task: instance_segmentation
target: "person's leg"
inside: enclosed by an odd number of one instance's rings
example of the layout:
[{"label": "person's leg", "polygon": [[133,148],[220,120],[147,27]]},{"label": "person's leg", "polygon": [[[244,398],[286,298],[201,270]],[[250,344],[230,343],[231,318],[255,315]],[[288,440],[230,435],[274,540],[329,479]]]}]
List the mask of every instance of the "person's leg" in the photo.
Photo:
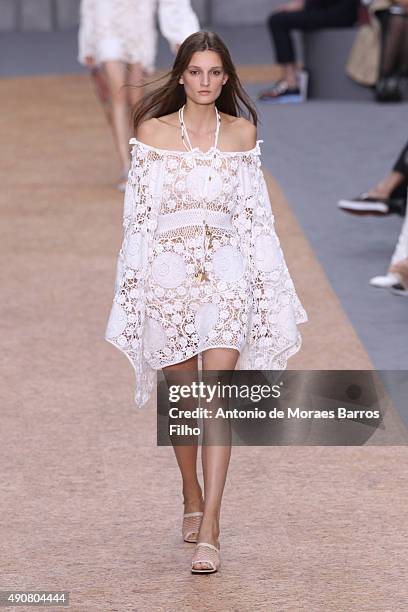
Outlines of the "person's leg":
[{"label": "person's leg", "polygon": [[[202,447],[202,459],[204,482],[204,512],[197,542],[206,542],[218,547],[219,525],[222,498],[231,454],[231,442],[230,423],[225,419],[205,419],[204,429],[204,436],[206,443]],[[220,348],[215,348],[203,351],[203,379],[214,383],[215,378],[210,376],[212,372],[222,370],[233,371],[240,353],[236,349]],[[209,566],[205,563],[198,562],[193,565],[197,569],[203,569]],[[211,442],[211,439],[222,439],[222,444],[218,445]],[[214,407],[220,406],[220,399],[216,397]],[[205,407],[211,407],[208,402]]]},{"label": "person's leg", "polygon": [[93,66],[90,70],[90,75],[95,88],[96,93],[101,103],[106,116],[107,120],[110,125],[112,124],[112,111],[111,104],[110,89],[106,78],[105,69],[101,66]]},{"label": "person's leg", "polygon": [[105,63],[105,68],[110,88],[112,103],[112,123],[114,139],[120,159],[122,168],[122,181],[128,172],[130,160],[129,143],[129,134],[130,124],[126,88],[124,87],[126,82],[126,65],[120,61],[109,61]]},{"label": "person's leg", "polygon": [[128,91],[128,100],[129,104],[132,109],[136,106],[141,99],[144,93],[143,86],[143,82],[145,74],[142,65],[139,63],[129,65],[127,81],[129,87],[127,87]]},{"label": "person's leg", "polygon": [[408,142],[404,147],[399,156],[390,173],[383,178],[372,188],[356,197],[349,199],[341,199],[338,204],[339,208],[346,212],[359,215],[364,214],[386,215],[391,214],[405,215],[407,194],[408,178]]},{"label": "person's leg", "polygon": [[289,25],[290,22],[287,18],[288,12],[279,12],[271,14],[268,20],[268,28],[274,45],[275,51],[276,62],[282,66],[284,71],[284,77],[290,88],[294,88],[297,84],[297,74],[294,48]]},{"label": "person's leg", "polygon": [[403,31],[401,39],[400,56],[400,72],[401,76],[408,77],[408,12],[403,17]]},{"label": "person's leg", "polygon": [[[277,63],[282,65],[284,76],[283,81],[289,90],[288,94],[299,89],[300,77],[297,67],[293,44],[291,37],[291,30],[310,31],[317,29],[336,27],[347,27],[353,25],[356,16],[355,9],[350,9],[350,3],[343,3],[337,6],[328,8],[316,8],[312,7],[297,11],[282,11],[271,15],[268,20],[268,27],[274,44]],[[272,89],[260,93],[260,99],[264,100],[286,94],[281,87],[277,86],[276,91]]]},{"label": "person's leg", "polygon": [[402,150],[390,173],[380,181],[373,188],[368,191],[368,194],[373,197],[384,198],[402,199],[406,203],[408,180],[408,142]]},{"label": "person's leg", "polygon": [[403,47],[405,31],[405,17],[402,15],[392,15],[389,11],[382,10],[375,13],[380,22],[381,26],[381,36],[382,40],[379,78],[386,78],[399,72],[399,62],[401,55],[401,51]]},{"label": "person's leg", "polygon": [[372,188],[367,192],[370,196],[374,197],[383,198],[385,199],[391,197],[391,194],[395,194],[400,192],[400,188],[404,181],[404,175],[399,172],[391,171],[387,176],[382,179]]},{"label": "person's leg", "polygon": [[[198,449],[196,436],[191,438],[191,445],[177,445],[175,437],[171,437],[175,454],[182,478],[182,491],[184,502],[184,512],[186,513],[203,511],[203,500],[201,487],[198,480],[197,471],[197,453]],[[192,358],[177,364],[163,368],[163,372],[168,386],[175,384],[180,385],[186,384],[190,386],[192,382],[198,381],[198,368],[197,355]],[[181,398],[178,404],[179,409],[187,410],[196,408],[197,404],[193,402],[191,398]]]},{"label": "person's leg", "polygon": [[[398,283],[402,281],[401,270],[404,276],[408,271],[406,267],[408,259],[408,214],[406,213],[399,237],[393,253],[388,271],[388,275],[396,277],[394,283]],[[408,281],[408,276],[406,278]]]}]

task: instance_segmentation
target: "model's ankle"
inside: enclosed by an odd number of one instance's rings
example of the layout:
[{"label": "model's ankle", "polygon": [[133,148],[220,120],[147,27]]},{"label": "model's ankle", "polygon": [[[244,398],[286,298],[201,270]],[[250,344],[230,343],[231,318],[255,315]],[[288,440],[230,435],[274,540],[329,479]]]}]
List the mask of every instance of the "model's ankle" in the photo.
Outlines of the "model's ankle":
[{"label": "model's ankle", "polygon": [[202,492],[199,486],[197,487],[187,489],[183,489],[183,500],[185,505],[187,504],[202,503],[203,499]]}]

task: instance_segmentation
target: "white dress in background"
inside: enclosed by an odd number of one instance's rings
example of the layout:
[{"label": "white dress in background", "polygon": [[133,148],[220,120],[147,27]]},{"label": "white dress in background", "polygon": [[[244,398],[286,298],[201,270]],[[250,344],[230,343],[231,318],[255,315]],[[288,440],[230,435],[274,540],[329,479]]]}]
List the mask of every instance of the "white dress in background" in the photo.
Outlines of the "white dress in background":
[{"label": "white dress in background", "polygon": [[[114,300],[104,338],[126,354],[134,368],[136,377],[135,404],[142,407],[148,400],[154,386],[156,370],[187,359],[209,348],[222,347],[236,348],[240,353],[236,369],[285,369],[289,357],[299,350],[302,340],[296,324],[307,321],[307,315],[298,298],[277,237],[266,184],[261,168],[259,140],[253,150],[242,152],[222,152],[215,146],[205,153],[196,148],[189,151],[169,151],[152,147],[132,138],[132,161],[124,201],[124,236],[117,262]],[[196,272],[204,268],[206,275],[199,280]]]},{"label": "white dress in background", "polygon": [[84,65],[86,56],[93,56],[98,64],[111,60],[118,60],[128,63],[140,63],[147,72],[152,72],[154,68],[157,44],[157,32],[155,19],[157,13],[161,32],[168,41],[173,50],[177,44],[181,44],[189,35],[199,30],[200,26],[196,15],[192,9],[189,0],[82,0],[80,12],[80,25],[78,39],[79,44],[78,61]]}]

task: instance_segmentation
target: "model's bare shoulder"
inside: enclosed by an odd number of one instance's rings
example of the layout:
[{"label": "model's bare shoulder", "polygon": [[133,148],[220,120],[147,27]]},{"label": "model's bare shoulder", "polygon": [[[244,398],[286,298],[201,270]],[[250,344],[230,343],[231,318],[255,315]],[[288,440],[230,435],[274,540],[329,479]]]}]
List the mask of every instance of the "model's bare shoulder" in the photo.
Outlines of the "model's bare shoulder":
[{"label": "model's bare shoulder", "polygon": [[255,125],[247,119],[240,117],[233,124],[237,133],[237,138],[239,138],[240,144],[240,150],[249,150],[254,148],[256,144],[257,138],[257,129]]},{"label": "model's bare shoulder", "polygon": [[177,113],[170,113],[172,114],[146,120],[139,125],[136,134],[137,139],[146,144],[158,148],[168,149],[177,148],[180,129]]},{"label": "model's bare shoulder", "polygon": [[244,151],[253,149],[255,147],[257,139],[257,128],[252,122],[242,117],[235,117],[230,115],[222,114],[222,118],[224,121],[224,128],[225,140],[228,144],[228,148],[232,150]]},{"label": "model's bare shoulder", "polygon": [[161,124],[170,128],[177,128],[179,127],[179,123],[178,112],[174,112],[167,115],[162,116],[157,119]]},{"label": "model's bare shoulder", "polygon": [[152,118],[144,121],[139,124],[136,131],[136,138],[145,144],[152,146],[157,146],[156,142],[159,129],[159,124],[157,118]]}]

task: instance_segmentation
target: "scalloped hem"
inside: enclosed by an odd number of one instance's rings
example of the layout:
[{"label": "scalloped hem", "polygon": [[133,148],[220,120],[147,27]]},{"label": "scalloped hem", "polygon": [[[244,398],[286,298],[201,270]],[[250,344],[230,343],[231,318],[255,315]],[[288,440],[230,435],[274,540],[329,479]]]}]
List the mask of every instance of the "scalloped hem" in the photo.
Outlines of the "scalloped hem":
[{"label": "scalloped hem", "polygon": [[180,363],[182,363],[187,360],[192,358],[192,357],[201,355],[205,351],[210,349],[223,348],[228,348],[237,350],[240,356],[241,350],[235,346],[231,345],[218,344],[215,346],[206,346],[202,348],[197,351],[195,351],[181,360],[178,360],[162,364],[158,367],[149,365],[154,369],[157,370],[173,365]]}]

